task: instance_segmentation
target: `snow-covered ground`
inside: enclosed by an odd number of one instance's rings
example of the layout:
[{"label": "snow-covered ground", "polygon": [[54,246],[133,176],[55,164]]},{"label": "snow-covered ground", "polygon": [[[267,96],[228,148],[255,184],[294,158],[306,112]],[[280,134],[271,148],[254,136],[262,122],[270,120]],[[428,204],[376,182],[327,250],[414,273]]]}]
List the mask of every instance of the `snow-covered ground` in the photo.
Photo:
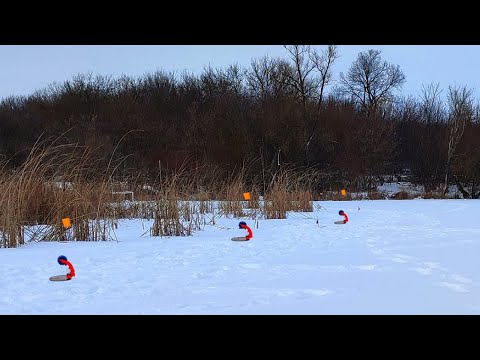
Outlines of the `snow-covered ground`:
[{"label": "snow-covered ground", "polygon": [[[400,192],[406,192],[410,198],[424,198],[425,194],[425,187],[422,185],[415,185],[410,182],[404,181],[406,182],[386,182],[382,185],[376,187],[377,191],[384,195],[386,198],[390,198],[396,194]],[[457,187],[453,185],[448,185],[448,191],[446,197],[450,199],[461,199],[463,198]],[[436,189],[436,193],[440,196],[441,192],[441,188]],[[368,198],[367,194],[365,193],[363,198]]]},{"label": "snow-covered ground", "polygon": [[[311,213],[289,213],[286,220],[258,220],[258,230],[253,220],[244,219],[252,228],[254,236],[249,242],[233,242],[230,237],[246,235],[246,231],[238,228],[239,219],[219,218],[215,226],[210,225],[188,237],[153,238],[147,235],[152,221],[122,220],[116,233],[119,242],[32,242],[16,249],[0,249],[0,314],[480,314],[480,200],[418,200],[340,201],[322,201],[315,205],[318,211]],[[75,268],[76,276],[69,282],[50,282],[49,276],[68,273],[68,269],[56,263],[59,255],[65,255]],[[337,214],[341,208],[349,215],[349,223],[335,226],[334,221],[344,219]]]}]

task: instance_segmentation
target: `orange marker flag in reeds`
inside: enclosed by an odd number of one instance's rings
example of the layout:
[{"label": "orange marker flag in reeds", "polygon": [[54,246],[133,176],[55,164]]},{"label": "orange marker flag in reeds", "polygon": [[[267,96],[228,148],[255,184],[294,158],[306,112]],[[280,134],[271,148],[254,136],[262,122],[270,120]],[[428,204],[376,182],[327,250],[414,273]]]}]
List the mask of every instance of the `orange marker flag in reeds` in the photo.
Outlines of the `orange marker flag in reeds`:
[{"label": "orange marker flag in reeds", "polygon": [[62,223],[64,227],[64,228],[68,228],[72,225],[71,224],[70,218],[62,218]]},{"label": "orange marker flag in reeds", "polygon": [[346,189],[342,189],[341,191],[341,195],[344,196],[346,196],[347,192]]},{"label": "orange marker flag in reeds", "polygon": [[251,199],[250,192],[247,192],[243,193],[244,200],[249,200]]}]

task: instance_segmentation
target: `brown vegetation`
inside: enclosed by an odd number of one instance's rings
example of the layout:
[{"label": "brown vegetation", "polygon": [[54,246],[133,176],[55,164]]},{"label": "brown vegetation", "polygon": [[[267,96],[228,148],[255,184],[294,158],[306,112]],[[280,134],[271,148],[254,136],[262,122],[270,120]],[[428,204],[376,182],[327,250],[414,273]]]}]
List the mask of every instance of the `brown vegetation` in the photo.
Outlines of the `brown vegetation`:
[{"label": "brown vegetation", "polygon": [[[398,97],[395,93],[405,81],[405,76],[399,67],[382,59],[380,51],[372,50],[359,54],[346,75],[342,74],[336,88],[330,89],[332,69],[339,54],[335,45],[318,52],[308,46],[285,46],[285,58],[254,58],[250,67],[207,68],[199,75],[158,72],[135,78],[125,76],[118,78],[81,74],[68,81],[52,85],[28,96],[4,98],[0,103],[0,206],[0,246],[11,247],[23,243],[27,225],[47,224],[33,238],[54,240],[64,236],[60,220],[68,215],[76,225],[71,234],[76,240],[91,241],[113,239],[117,219],[139,216],[156,220],[152,231],[154,235],[187,234],[208,222],[194,214],[208,215],[211,223],[218,216],[284,218],[288,211],[311,211],[313,198],[343,200],[382,197],[374,191],[387,175],[393,178],[408,175],[410,181],[424,186],[427,198],[442,189],[445,196],[449,185],[455,185],[464,198],[480,198],[480,108],[474,104],[471,90],[464,87],[450,88],[445,105],[442,99],[442,90],[435,84],[426,85],[419,99]],[[124,201],[120,197],[130,190],[136,201]],[[253,198],[247,202],[241,196],[247,190]],[[337,192],[343,188],[350,190],[345,198]],[[407,196],[399,193],[395,198]]]}]

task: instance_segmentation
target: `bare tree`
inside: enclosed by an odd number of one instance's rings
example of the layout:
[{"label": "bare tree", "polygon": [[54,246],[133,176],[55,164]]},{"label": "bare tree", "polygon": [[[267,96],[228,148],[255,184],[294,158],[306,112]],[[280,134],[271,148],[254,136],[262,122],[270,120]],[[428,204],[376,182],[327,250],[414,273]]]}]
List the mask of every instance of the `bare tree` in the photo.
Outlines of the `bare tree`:
[{"label": "bare tree", "polygon": [[310,75],[315,69],[315,64],[310,60],[311,47],[303,45],[290,45],[284,47],[287,51],[292,62],[292,67],[283,67],[283,73],[289,81],[289,85],[295,90],[295,93],[299,98],[302,103],[303,116],[305,120],[307,116],[307,102],[313,95],[319,83],[310,77]]},{"label": "bare tree", "polygon": [[288,143],[292,142],[290,137],[291,131],[290,127],[295,125],[296,121],[291,121],[288,115],[291,111],[285,109],[291,109],[294,104],[287,100],[291,97],[293,93],[288,84],[285,75],[285,70],[289,65],[286,60],[279,58],[269,58],[267,55],[257,59],[253,59],[251,63],[251,67],[246,73],[246,81],[249,92],[250,98],[256,104],[254,112],[257,114],[253,117],[258,120],[251,126],[256,128],[259,133],[259,139],[261,146],[261,151],[265,151],[262,156],[271,156],[271,160],[269,169],[273,175],[281,165],[283,156],[281,156],[282,150],[287,149],[284,153],[288,151],[289,146]]},{"label": "bare tree", "polygon": [[473,121],[474,111],[472,93],[473,93],[471,89],[467,89],[464,85],[463,87],[449,87],[448,101],[449,109],[449,120],[448,118],[449,132],[446,168],[443,193],[445,195],[448,190],[448,183],[449,171],[453,157],[454,157],[456,148],[463,135],[466,123]]},{"label": "bare tree", "polygon": [[480,125],[480,102],[477,102],[476,106],[475,104],[475,109],[474,118],[472,120],[474,124]]},{"label": "bare tree", "polygon": [[444,119],[445,113],[441,99],[441,95],[442,91],[440,87],[439,83],[430,83],[430,84],[422,86],[422,92],[420,98],[421,101],[420,106],[420,113],[421,121],[426,124],[430,128],[434,124],[440,122]]},{"label": "bare tree", "polygon": [[325,88],[331,83],[332,77],[332,72],[331,70],[334,63],[339,57],[337,45],[330,45],[319,54],[315,49],[310,55],[311,60],[319,74],[319,79],[317,101],[317,111],[315,120],[306,144],[306,156],[308,160],[309,148],[310,144],[320,124],[320,114],[324,101]]},{"label": "bare tree", "polygon": [[416,154],[414,157],[416,165],[417,175],[422,182],[426,191],[431,191],[438,188],[442,182],[443,166],[445,162],[444,152],[440,149],[437,127],[438,124],[443,123],[446,118],[446,112],[440,96],[442,92],[438,83],[431,83],[422,87],[422,91],[420,96],[418,120],[420,125],[416,137]]},{"label": "bare tree", "polygon": [[[480,184],[480,143],[478,140],[480,137],[480,121],[479,123],[480,109],[478,102],[474,110],[474,116],[471,122],[465,124],[464,134],[461,141],[458,145],[455,155],[455,161],[452,162],[452,168],[451,170],[452,176],[458,189],[462,194],[464,198],[476,199],[480,198],[480,191],[476,191]],[[470,193],[466,188],[470,183],[471,185]]]},{"label": "bare tree", "polygon": [[286,66],[285,60],[281,59],[273,59],[266,56],[257,59],[253,59],[251,63],[251,69],[246,72],[246,78],[248,89],[253,96],[258,96],[260,99],[265,100],[269,97],[277,95],[287,87],[286,82],[281,70]]},{"label": "bare tree", "polygon": [[380,107],[393,99],[393,91],[400,88],[405,81],[405,76],[398,65],[389,64],[387,61],[382,61],[379,50],[370,49],[366,52],[360,52],[357,58],[348,71],[346,75],[340,74],[340,85],[339,90],[342,94],[351,96],[356,103],[359,103],[363,110],[365,110],[368,118],[376,115]]},{"label": "bare tree", "polygon": [[[332,77],[331,69],[335,60],[339,57],[336,45],[330,45],[319,53],[314,49],[309,46],[301,45],[292,45],[290,46],[284,46],[288,53],[292,63],[290,67],[284,67],[284,75],[288,79],[288,83],[293,89],[297,97],[302,102],[303,132],[306,165],[309,166],[309,151],[311,142],[314,137],[319,126],[319,118],[324,99],[325,88],[330,84]],[[316,113],[312,116],[308,110],[308,103],[312,100],[316,100]]]}]

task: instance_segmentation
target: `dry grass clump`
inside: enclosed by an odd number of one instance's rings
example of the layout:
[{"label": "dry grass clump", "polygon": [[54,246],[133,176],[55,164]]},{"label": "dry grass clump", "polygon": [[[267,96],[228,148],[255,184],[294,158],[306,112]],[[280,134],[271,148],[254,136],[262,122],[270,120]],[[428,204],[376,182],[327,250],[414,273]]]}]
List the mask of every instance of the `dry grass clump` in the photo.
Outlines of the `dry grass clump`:
[{"label": "dry grass clump", "polygon": [[446,197],[441,190],[437,191],[428,191],[424,194],[423,198],[426,199],[445,199]]},{"label": "dry grass clump", "polygon": [[289,183],[291,174],[287,171],[282,171],[277,173],[265,195],[263,206],[263,212],[266,219],[285,219],[287,216],[287,211],[291,210],[291,202],[289,198]]},{"label": "dry grass clump", "polygon": [[154,203],[154,223],[149,234],[153,236],[187,236],[191,235],[193,231],[200,229],[204,222],[202,214],[199,210],[200,204],[195,200],[186,200],[191,192],[192,183],[185,182],[185,172],[181,171],[165,177],[162,181],[161,188]]},{"label": "dry grass clump", "polygon": [[245,183],[243,179],[243,172],[240,172],[239,174],[228,179],[221,185],[223,185],[219,191],[219,199],[218,206],[219,214],[223,216],[238,218],[246,216],[244,209],[244,205],[243,194],[245,187]]},{"label": "dry grass clump", "polygon": [[401,200],[412,199],[413,197],[411,194],[406,191],[402,190],[398,192],[391,195],[391,198],[397,200]]},{"label": "dry grass clump", "polygon": [[380,200],[385,199],[385,195],[382,193],[378,191],[369,191],[367,194],[367,198],[370,200]]},{"label": "dry grass clump", "polygon": [[25,161],[13,171],[9,171],[7,161],[0,168],[0,247],[16,247],[25,243],[25,236],[46,241],[56,241],[65,239],[66,232],[62,225],[62,219],[66,217],[71,218],[72,226],[69,230],[68,240],[87,241],[109,240],[115,237],[113,230],[117,223],[116,210],[111,204],[113,200],[111,191],[112,175],[123,160],[113,162],[113,153],[106,168],[102,172],[98,167],[99,160],[94,158],[94,150],[74,144],[57,144],[61,138],[52,140],[40,137],[29,152]]}]

